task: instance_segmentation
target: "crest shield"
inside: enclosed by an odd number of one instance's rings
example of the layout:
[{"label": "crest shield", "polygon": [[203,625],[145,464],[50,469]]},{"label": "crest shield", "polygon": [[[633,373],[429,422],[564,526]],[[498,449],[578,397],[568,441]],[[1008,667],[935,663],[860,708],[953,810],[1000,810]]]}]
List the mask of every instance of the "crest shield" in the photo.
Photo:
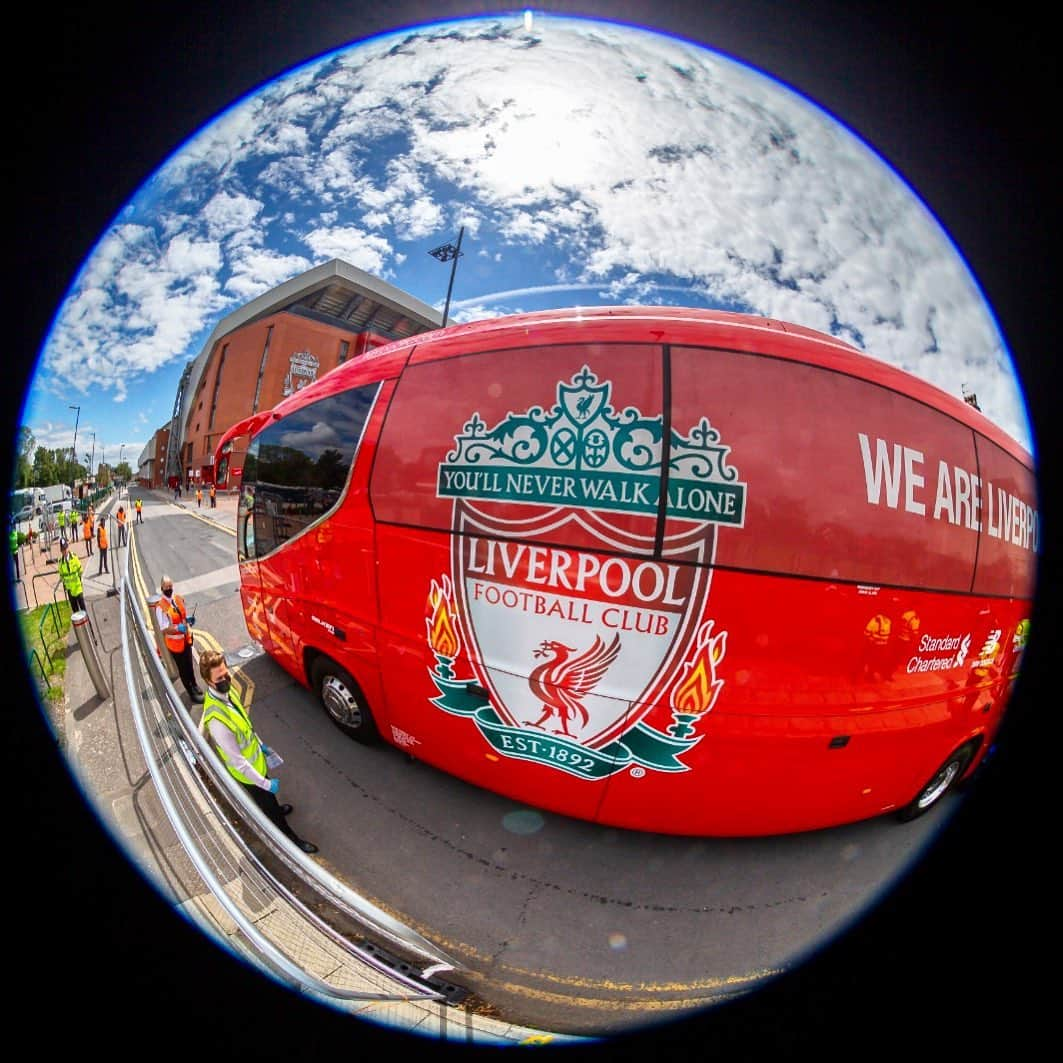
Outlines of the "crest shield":
[{"label": "crest shield", "polygon": [[[453,500],[450,572],[431,582],[426,632],[438,665],[429,674],[440,696],[430,699],[441,711],[472,718],[484,738],[503,756],[538,762],[583,778],[602,778],[634,763],[662,771],[689,771],[678,757],[702,739],[693,725],[714,703],[723,683],[714,673],[727,641],[705,617],[719,524],[743,525],[745,489],[717,432],[705,416],[684,435],[672,429],[666,440],[662,415],[646,416],[632,406],[619,412],[609,403],[613,385],[584,366],[568,383],[557,382],[555,406],[511,413],[492,427],[474,412],[438,467],[437,495]],[[670,711],[674,722],[664,732],[650,724]],[[666,535],[665,516],[683,530]]]},{"label": "crest shield", "polygon": [[[521,521],[501,521],[465,500],[456,504],[452,559],[457,606],[469,644],[470,660],[504,725],[559,734],[591,749],[601,750],[642,720],[664,698],[675,671],[687,653],[707,602],[715,542],[714,526],[697,526],[667,542],[660,561],[618,554],[637,545],[641,553],[652,543],[612,525],[604,515],[557,508]],[[600,539],[602,554],[532,543],[574,522]],[[595,646],[615,648],[606,668],[593,684],[572,670]]]}]

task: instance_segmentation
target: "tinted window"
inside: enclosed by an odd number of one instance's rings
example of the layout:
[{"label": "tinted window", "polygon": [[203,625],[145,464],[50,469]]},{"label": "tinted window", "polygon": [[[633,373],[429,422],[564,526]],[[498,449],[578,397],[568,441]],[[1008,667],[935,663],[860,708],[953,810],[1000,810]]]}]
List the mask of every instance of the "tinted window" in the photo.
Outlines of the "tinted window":
[{"label": "tinted window", "polygon": [[322,518],[338,504],[344,492],[367,418],[380,385],[374,384],[326,398],[292,413],[269,426],[253,440],[245,459],[238,525],[238,549],[240,558],[263,557]]}]

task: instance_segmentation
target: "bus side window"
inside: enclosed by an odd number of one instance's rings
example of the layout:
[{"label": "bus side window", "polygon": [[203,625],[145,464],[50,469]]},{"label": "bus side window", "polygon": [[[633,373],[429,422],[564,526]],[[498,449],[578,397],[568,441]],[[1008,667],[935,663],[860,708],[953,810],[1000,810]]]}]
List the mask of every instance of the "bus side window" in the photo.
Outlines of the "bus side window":
[{"label": "bus side window", "polygon": [[319,522],[336,508],[345,493],[364,429],[380,388],[379,382],[333,395],[295,411],[269,425],[255,438],[245,457],[244,486],[252,488],[253,500],[243,528],[252,528],[241,536],[242,548],[261,559]]}]

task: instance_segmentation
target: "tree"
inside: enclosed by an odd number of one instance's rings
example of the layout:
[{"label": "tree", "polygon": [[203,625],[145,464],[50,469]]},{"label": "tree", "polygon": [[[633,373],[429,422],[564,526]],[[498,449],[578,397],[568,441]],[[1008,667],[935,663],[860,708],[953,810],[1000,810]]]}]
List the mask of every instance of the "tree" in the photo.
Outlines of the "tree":
[{"label": "tree", "polygon": [[128,461],[123,460],[117,464],[114,470],[114,476],[117,481],[122,482],[129,482],[133,476],[132,469]]},{"label": "tree", "polygon": [[37,486],[48,486],[58,482],[58,470],[55,465],[54,451],[39,445],[35,452],[32,473],[33,483]]},{"label": "tree", "polygon": [[30,458],[36,447],[36,441],[31,430],[26,425],[20,426],[17,448],[16,477],[16,486],[25,487],[30,486],[32,465]]}]

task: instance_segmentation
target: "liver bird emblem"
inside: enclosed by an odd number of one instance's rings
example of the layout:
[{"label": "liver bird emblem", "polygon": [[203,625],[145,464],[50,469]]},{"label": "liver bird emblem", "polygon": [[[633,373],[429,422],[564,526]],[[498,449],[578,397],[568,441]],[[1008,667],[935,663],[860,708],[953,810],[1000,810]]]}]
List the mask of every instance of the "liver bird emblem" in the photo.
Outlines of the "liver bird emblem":
[{"label": "liver bird emblem", "polygon": [[619,636],[615,635],[608,647],[598,635],[591,647],[576,657],[571,656],[576,650],[556,641],[544,640],[534,652],[534,657],[550,657],[533,670],[528,679],[529,686],[535,696],[543,703],[543,713],[537,721],[523,721],[530,726],[541,727],[552,716],[556,716],[561,726],[552,732],[572,738],[567,725],[578,716],[583,727],[589,722],[589,715],[581,703],[600,681],[621,650]]}]

